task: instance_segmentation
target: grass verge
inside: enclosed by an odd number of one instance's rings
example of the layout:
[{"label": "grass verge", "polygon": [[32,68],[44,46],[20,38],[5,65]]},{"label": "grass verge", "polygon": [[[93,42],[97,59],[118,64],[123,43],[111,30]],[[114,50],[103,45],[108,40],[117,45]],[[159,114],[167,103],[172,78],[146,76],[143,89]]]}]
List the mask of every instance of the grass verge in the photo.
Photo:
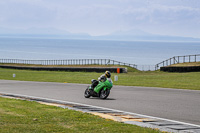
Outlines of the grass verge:
[{"label": "grass verge", "polygon": [[67,133],[74,132],[79,133],[77,132],[85,133],[83,132],[91,133],[95,132],[96,133],[101,133],[106,132],[104,133],[129,132],[133,132],[137,133],[141,132],[146,133],[156,133],[160,131],[151,129],[139,127],[140,126],[131,125],[117,122],[106,119],[101,118],[87,113],[83,113],[76,111],[61,108],[52,106],[43,105],[35,102],[25,101],[13,99],[9,99],[0,97],[0,132],[5,133],[33,133],[37,132],[38,133],[63,132]]},{"label": "grass verge", "polygon": [[185,62],[187,63],[182,63],[170,65],[169,67],[173,66],[176,67],[182,67],[195,66],[200,66],[200,62]]},{"label": "grass verge", "polygon": [[[156,71],[148,72],[144,72],[137,71],[133,72],[125,73],[122,74],[112,73],[112,78],[114,82],[114,85],[136,86],[155,87],[174,88],[181,89],[185,89],[200,90],[200,81],[199,83],[200,76],[200,72],[180,73],[172,73]],[[10,69],[6,69],[0,68],[0,79],[11,80],[33,81],[49,82],[74,83],[90,84],[91,79],[97,79],[101,74],[102,73],[88,72],[74,72],[44,71],[22,70]],[[117,75],[118,77],[118,81],[114,81],[114,76]],[[15,78],[13,78],[13,74],[17,74]]]}]

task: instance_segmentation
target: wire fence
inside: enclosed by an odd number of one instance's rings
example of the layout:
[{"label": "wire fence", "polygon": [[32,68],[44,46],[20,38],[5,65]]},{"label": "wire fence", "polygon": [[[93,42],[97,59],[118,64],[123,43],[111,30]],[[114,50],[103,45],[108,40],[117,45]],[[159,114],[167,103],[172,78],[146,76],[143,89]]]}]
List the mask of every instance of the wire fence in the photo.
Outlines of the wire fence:
[{"label": "wire fence", "polygon": [[196,62],[200,61],[200,54],[195,54],[197,55],[189,55],[179,56],[175,56],[159,63],[155,65],[155,70],[158,70],[162,65],[162,67],[171,65],[181,63],[192,62]]},{"label": "wire fence", "polygon": [[133,68],[137,68],[137,65],[128,63],[124,63],[122,62],[109,59],[75,59],[59,60],[30,60],[14,59],[0,59],[0,63],[4,63],[17,64],[25,64],[42,65],[115,65],[128,66]]},{"label": "wire fence", "polygon": [[156,70],[155,65],[137,65],[137,69],[141,71],[155,71]]},{"label": "wire fence", "polygon": [[195,54],[197,55],[193,55],[175,56],[173,57],[163,61],[155,65],[139,65],[127,63],[122,62],[114,60],[108,59],[75,59],[57,60],[32,60],[14,59],[0,59],[0,63],[20,64],[40,65],[115,65],[126,66],[130,67],[135,68],[142,71],[153,71],[157,70],[161,67],[179,63],[192,62],[196,62],[200,61],[200,54]]}]

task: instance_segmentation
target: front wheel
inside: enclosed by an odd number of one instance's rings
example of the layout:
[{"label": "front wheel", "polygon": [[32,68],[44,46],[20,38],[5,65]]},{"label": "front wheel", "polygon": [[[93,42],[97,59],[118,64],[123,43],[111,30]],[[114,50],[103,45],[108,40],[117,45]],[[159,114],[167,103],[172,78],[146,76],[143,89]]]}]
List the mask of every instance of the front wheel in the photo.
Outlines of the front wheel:
[{"label": "front wheel", "polygon": [[89,98],[91,95],[90,96],[89,88],[86,89],[84,94],[85,98]]},{"label": "front wheel", "polygon": [[101,99],[105,99],[109,96],[110,92],[110,89],[105,89],[107,90],[102,89],[100,92],[100,97]]}]

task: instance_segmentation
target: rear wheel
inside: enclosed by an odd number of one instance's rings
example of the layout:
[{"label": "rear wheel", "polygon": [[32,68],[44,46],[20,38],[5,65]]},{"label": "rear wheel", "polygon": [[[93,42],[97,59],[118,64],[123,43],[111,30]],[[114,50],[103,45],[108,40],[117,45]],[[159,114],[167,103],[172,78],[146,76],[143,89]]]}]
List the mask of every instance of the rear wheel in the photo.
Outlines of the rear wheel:
[{"label": "rear wheel", "polygon": [[105,99],[109,96],[110,92],[110,90],[108,89],[104,90],[103,88],[100,92],[100,97],[101,99]]},{"label": "rear wheel", "polygon": [[85,98],[89,98],[91,95],[90,96],[89,88],[86,89],[84,94]]}]

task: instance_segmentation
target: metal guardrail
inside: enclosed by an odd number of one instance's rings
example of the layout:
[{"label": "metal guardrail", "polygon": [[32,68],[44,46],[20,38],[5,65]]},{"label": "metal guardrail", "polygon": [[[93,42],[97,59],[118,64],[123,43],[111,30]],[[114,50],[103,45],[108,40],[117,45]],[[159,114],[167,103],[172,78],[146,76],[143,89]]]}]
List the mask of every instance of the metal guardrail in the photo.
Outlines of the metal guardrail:
[{"label": "metal guardrail", "polygon": [[125,63],[109,59],[75,59],[59,60],[31,60],[15,59],[0,59],[0,63],[4,63],[17,64],[25,64],[42,65],[115,65],[128,66],[133,68],[137,68],[137,65],[133,64]]},{"label": "metal guardrail", "polygon": [[162,67],[167,66],[174,64],[182,63],[191,62],[195,62],[200,61],[200,54],[195,54],[197,55],[189,55],[179,56],[175,56],[159,63],[155,65],[155,70],[158,70],[162,65]]}]

